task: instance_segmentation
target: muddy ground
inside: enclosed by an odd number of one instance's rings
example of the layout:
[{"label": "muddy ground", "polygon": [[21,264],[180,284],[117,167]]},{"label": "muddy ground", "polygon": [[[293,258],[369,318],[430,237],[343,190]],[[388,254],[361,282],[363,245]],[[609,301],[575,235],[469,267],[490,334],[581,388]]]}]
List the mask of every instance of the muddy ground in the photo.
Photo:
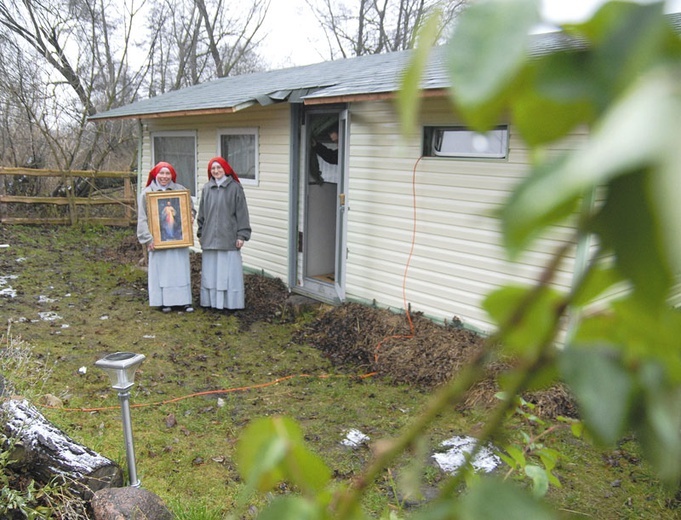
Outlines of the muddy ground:
[{"label": "muddy ground", "polygon": [[[452,378],[484,346],[485,338],[461,327],[455,322],[447,326],[437,324],[417,313],[408,316],[355,303],[346,303],[336,307],[321,305],[316,307],[315,318],[300,330],[295,341],[312,345],[322,350],[338,369],[354,373],[360,370],[396,383],[405,383],[428,389],[436,388]],[[246,296],[246,308],[235,312],[242,328],[247,329],[255,322],[293,320],[298,309],[282,280],[247,274],[245,278]],[[577,414],[573,399],[561,384],[545,390],[526,394],[524,398],[536,405],[536,413],[546,417],[567,416],[576,418]],[[470,391],[462,407],[491,406],[499,389],[495,379],[508,366],[503,363],[496,363],[488,367],[486,378]],[[143,264],[142,250],[133,236],[105,254],[106,259],[122,262]],[[198,296],[200,281],[200,253],[191,256],[193,293]]]}]

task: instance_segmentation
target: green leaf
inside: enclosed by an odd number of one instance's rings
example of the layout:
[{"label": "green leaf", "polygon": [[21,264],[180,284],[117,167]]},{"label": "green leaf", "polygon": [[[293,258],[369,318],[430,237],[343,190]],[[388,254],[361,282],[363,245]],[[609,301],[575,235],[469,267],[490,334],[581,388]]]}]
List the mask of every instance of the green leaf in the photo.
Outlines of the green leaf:
[{"label": "green leaf", "polygon": [[428,17],[425,23],[419,30],[417,38],[417,44],[414,49],[412,58],[401,80],[401,85],[398,95],[398,103],[402,129],[403,134],[408,134],[414,131],[421,98],[420,92],[422,79],[429,57],[430,52],[437,39],[440,22],[440,13],[438,11]]},{"label": "green leaf", "polygon": [[[571,197],[557,197],[553,194],[544,193],[543,190],[547,187],[545,179],[554,177],[557,171],[563,170],[567,156],[560,155],[544,160],[533,167],[528,177],[521,182],[503,207],[499,214],[502,227],[504,244],[512,259],[517,257],[533,239],[540,235],[548,226],[562,221],[577,211],[579,199],[582,193],[573,193]],[[554,199],[548,204],[544,204],[544,199],[535,197],[550,197]],[[533,193],[528,196],[528,191]]]},{"label": "green leaf", "polygon": [[573,296],[573,305],[577,307],[584,306],[602,296],[609,289],[625,280],[622,274],[612,266],[606,266],[600,265],[589,270],[584,278],[577,288]]},{"label": "green leaf", "polygon": [[483,478],[479,485],[471,489],[466,495],[462,497],[458,505],[459,516],[450,516],[445,518],[456,518],[460,520],[475,520],[501,518],[505,520],[547,520],[557,518],[545,505],[529,496],[519,487],[511,483],[489,478]]},{"label": "green leaf", "polygon": [[330,471],[319,457],[305,448],[303,436],[297,424],[292,419],[284,417],[258,418],[248,426],[241,436],[237,445],[236,460],[240,470],[250,488],[262,491],[270,489],[281,481],[287,479],[304,491],[315,491],[325,486],[330,478]]},{"label": "green leaf", "polygon": [[547,162],[538,164],[527,178],[518,186],[502,212],[503,226],[507,246],[512,253],[516,253],[547,226],[557,222],[576,210],[579,197],[619,176],[649,167],[664,164],[671,151],[676,149],[681,138],[678,122],[681,118],[681,105],[675,95],[674,77],[661,72],[655,72],[644,77],[618,102],[608,112],[594,128],[586,145],[581,149],[560,160],[551,159]]},{"label": "green leaf", "polygon": [[524,469],[527,476],[531,478],[533,483],[532,493],[537,499],[545,496],[548,491],[549,485],[549,480],[546,471],[541,467],[534,465],[527,465]]},{"label": "green leaf", "polygon": [[[499,97],[516,81],[528,58],[527,52],[530,31],[540,20],[537,0],[520,0],[513,2],[498,0],[487,0],[474,3],[465,9],[461,15],[449,44],[449,67],[452,84],[452,96],[465,115],[485,126],[493,125],[495,117],[503,106],[499,101]],[[490,102],[496,105],[491,111]],[[476,128],[483,131],[489,128]]]},{"label": "green leaf", "polygon": [[584,434],[584,423],[581,421],[577,422],[575,422],[571,424],[571,431],[572,435],[576,438],[582,438]]},{"label": "green leaf", "polygon": [[509,466],[512,470],[518,470],[519,468],[514,458],[501,451],[497,451],[496,453],[505,464]]},{"label": "green leaf", "polygon": [[662,366],[656,363],[645,363],[639,372],[639,383],[643,391],[643,397],[638,414],[644,417],[634,422],[642,448],[647,459],[654,467],[659,477],[667,484],[677,486],[681,473],[681,387],[677,385],[670,385]]},{"label": "green leaf", "polygon": [[527,75],[525,87],[519,91],[511,103],[515,124],[526,142],[532,146],[536,146],[552,142],[563,137],[576,127],[592,123],[596,112],[593,100],[597,88],[587,75],[583,73],[585,65],[585,51],[552,53],[533,60]]},{"label": "green leaf", "polygon": [[538,349],[552,333],[557,320],[556,314],[560,312],[562,299],[560,293],[552,289],[544,288],[530,298],[531,289],[520,287],[514,287],[506,286],[488,295],[483,303],[483,307],[488,313],[506,332],[502,340],[503,348],[512,353],[530,356],[536,355]]},{"label": "green leaf", "polygon": [[280,438],[276,433],[272,419],[265,418],[252,421],[241,436],[237,446],[236,461],[240,471],[250,489],[268,490],[283,478],[283,472],[279,466],[286,454],[287,446],[285,439]]},{"label": "green leaf", "polygon": [[655,66],[671,54],[677,53],[679,46],[678,37],[664,18],[662,2],[642,4],[619,2],[608,2],[588,21],[578,27],[593,43],[590,55],[589,73],[601,86],[605,94],[612,96],[619,94],[650,68]]},{"label": "green leaf", "polygon": [[610,342],[619,349],[626,366],[637,366],[647,361],[655,360],[665,368],[667,377],[675,384],[681,384],[681,350],[677,341],[681,334],[681,312],[666,305],[652,305],[635,294],[630,294],[611,302],[608,310],[583,318],[575,335],[575,342],[587,344],[587,343]]},{"label": "green leaf", "polygon": [[650,191],[651,199],[654,203],[658,216],[658,221],[663,223],[658,230],[662,244],[673,272],[681,274],[681,204],[679,204],[679,193],[681,193],[681,175],[679,175],[679,164],[681,164],[681,146],[672,146],[667,149],[667,153],[661,157],[661,165],[651,180]]},{"label": "green leaf", "polygon": [[247,485],[251,488],[261,491],[269,490],[284,478],[284,473],[280,465],[286,453],[287,447],[285,440],[274,437],[270,437],[266,441],[259,444],[258,456],[251,458],[249,462],[242,465],[243,471]]},{"label": "green leaf", "polygon": [[592,109],[586,102],[562,103],[552,99],[541,96],[529,89],[512,104],[514,122],[525,141],[532,146],[536,146],[551,142],[563,137],[578,125],[589,122],[592,118]]},{"label": "green leaf", "polygon": [[552,471],[556,466],[561,457],[559,452],[550,448],[544,447],[536,451],[536,453],[540,458],[544,466],[548,471]]},{"label": "green leaf", "polygon": [[647,300],[648,304],[664,303],[672,282],[672,273],[661,237],[657,230],[661,228],[654,202],[649,196],[651,174],[647,172],[636,172],[612,180],[608,185],[608,192],[606,202],[590,224],[589,229],[597,233],[604,247],[614,250],[616,268],[626,278],[632,281],[636,291]]},{"label": "green leaf", "polygon": [[526,459],[524,455],[523,451],[516,446],[512,445],[506,446],[506,451],[513,461],[514,463],[513,465],[509,464],[509,465],[515,469],[523,468],[526,464]]},{"label": "green leaf", "polygon": [[278,497],[267,506],[258,516],[258,520],[320,520],[323,516],[314,503],[300,497],[288,496],[286,497]]},{"label": "green leaf", "polygon": [[329,482],[331,475],[331,471],[319,456],[313,453],[301,444],[295,444],[289,452],[285,460],[286,463],[285,468],[286,474],[290,481],[305,491],[313,492],[324,488]]},{"label": "green leaf", "polygon": [[597,441],[605,445],[612,445],[621,437],[628,422],[630,407],[634,391],[634,384],[630,375],[621,364],[616,349],[605,347],[590,347],[571,345],[563,350],[559,356],[559,366],[564,379],[575,395],[586,427]]}]

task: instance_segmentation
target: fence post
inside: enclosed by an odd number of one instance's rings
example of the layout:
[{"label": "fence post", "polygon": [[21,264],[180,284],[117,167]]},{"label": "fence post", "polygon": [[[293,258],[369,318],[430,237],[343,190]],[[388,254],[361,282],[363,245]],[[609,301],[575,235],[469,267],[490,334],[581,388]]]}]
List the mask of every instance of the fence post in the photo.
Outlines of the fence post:
[{"label": "fence post", "polygon": [[[132,186],[130,178],[124,178],[124,197],[127,199],[133,197],[132,190]],[[126,205],[125,216],[127,220],[132,220],[132,208],[128,205]]]},{"label": "fence post", "polygon": [[61,174],[66,191],[66,195],[68,202],[69,214],[70,222],[73,227],[77,222],[77,209],[75,201],[75,188],[73,178],[70,174],[70,172],[66,172],[62,171]]}]

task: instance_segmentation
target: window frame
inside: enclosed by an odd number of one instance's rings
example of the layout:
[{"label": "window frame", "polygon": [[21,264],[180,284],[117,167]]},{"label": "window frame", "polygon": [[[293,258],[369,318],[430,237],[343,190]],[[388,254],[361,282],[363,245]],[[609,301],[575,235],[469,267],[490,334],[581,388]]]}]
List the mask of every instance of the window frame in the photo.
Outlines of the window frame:
[{"label": "window frame", "polygon": [[188,185],[178,179],[178,183],[183,185],[190,190],[192,197],[196,197],[198,193],[198,139],[197,132],[193,130],[163,130],[159,131],[154,131],[150,132],[151,153],[152,161],[152,166],[161,161],[165,161],[171,163],[180,176],[182,167],[175,164],[176,161],[169,160],[157,157],[156,142],[156,138],[172,137],[176,138],[181,137],[185,137],[193,139],[193,158],[192,162],[193,170],[193,185]]},{"label": "window frame", "polygon": [[246,186],[259,186],[259,127],[229,127],[227,128],[219,128],[217,131],[217,155],[223,157],[229,162],[228,154],[223,154],[222,145],[223,136],[253,136],[254,140],[253,143],[254,151],[253,162],[254,178],[246,178],[238,168],[232,165],[242,184]]},{"label": "window frame", "polygon": [[[499,125],[486,132],[478,132],[466,126],[460,125],[424,125],[423,130],[422,153],[424,157],[455,160],[477,160],[504,161],[508,159],[509,153],[510,129],[509,125]],[[501,152],[477,152],[473,150],[467,150],[457,151],[450,153],[437,153],[434,142],[437,132],[448,132],[446,131],[460,132],[464,132],[472,134],[483,134],[502,131]]]}]

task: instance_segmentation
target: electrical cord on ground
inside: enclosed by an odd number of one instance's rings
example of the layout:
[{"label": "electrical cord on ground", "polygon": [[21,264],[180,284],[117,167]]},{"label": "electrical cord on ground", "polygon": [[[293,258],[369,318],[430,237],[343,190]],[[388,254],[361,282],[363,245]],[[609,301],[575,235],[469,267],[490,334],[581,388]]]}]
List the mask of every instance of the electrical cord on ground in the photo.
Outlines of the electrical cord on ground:
[{"label": "electrical cord on ground", "polygon": [[378,363],[378,352],[382,345],[387,341],[393,339],[409,339],[413,338],[415,334],[415,330],[410,311],[410,307],[407,301],[406,289],[407,277],[415,245],[417,217],[416,208],[416,169],[423,156],[420,156],[414,164],[412,172],[412,202],[413,218],[412,233],[410,249],[404,271],[403,278],[402,288],[403,304],[410,329],[410,333],[402,335],[394,335],[388,336],[381,340],[376,346],[374,352],[374,362]]},{"label": "electrical cord on ground", "polygon": [[[214,395],[241,392],[273,386],[279,383],[296,378],[315,378],[319,379],[342,378],[351,378],[364,379],[375,376],[377,372],[373,372],[355,376],[321,374],[316,376],[308,374],[291,375],[278,378],[269,382],[239,387],[203,391],[189,394],[161,401],[146,403],[139,403],[131,404],[129,408],[142,408],[170,404],[192,398],[208,395]],[[116,410],[120,410],[120,406],[114,406],[87,408],[69,408],[40,404],[41,407],[48,409],[56,409],[61,411],[74,412],[82,412],[89,413]]]}]

